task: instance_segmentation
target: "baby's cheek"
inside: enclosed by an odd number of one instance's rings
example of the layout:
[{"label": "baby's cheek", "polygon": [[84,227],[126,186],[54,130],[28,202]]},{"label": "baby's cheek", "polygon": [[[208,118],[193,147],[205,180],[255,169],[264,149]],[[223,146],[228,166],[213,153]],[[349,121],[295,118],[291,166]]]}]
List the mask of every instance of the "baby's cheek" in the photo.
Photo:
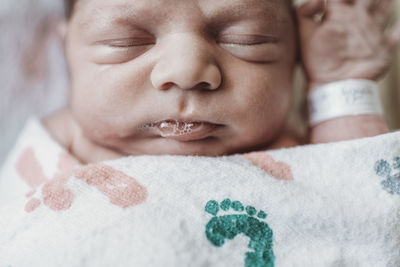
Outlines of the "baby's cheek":
[{"label": "baby's cheek", "polygon": [[91,139],[100,143],[111,143],[113,140],[118,139],[119,135],[122,130],[119,126],[109,121],[105,121],[103,118],[103,120],[99,120],[95,122],[89,122],[90,124],[86,126],[82,126],[83,129],[85,133],[85,135]]},{"label": "baby's cheek", "polygon": [[287,118],[289,113],[290,99],[290,95],[284,92],[276,97],[270,96],[268,100],[265,104],[260,104],[256,110],[255,108],[253,115],[254,115],[252,119],[249,119],[249,125],[248,129],[249,133],[249,136],[253,136],[254,140],[257,140],[257,142],[266,142],[276,137],[282,129],[286,123]]},{"label": "baby's cheek", "polygon": [[118,130],[118,125],[113,117],[108,113],[99,108],[94,104],[90,106],[90,103],[88,106],[84,106],[80,105],[73,106],[73,112],[77,129],[82,132],[83,135],[91,139],[99,141],[108,139],[112,136],[115,135]]}]

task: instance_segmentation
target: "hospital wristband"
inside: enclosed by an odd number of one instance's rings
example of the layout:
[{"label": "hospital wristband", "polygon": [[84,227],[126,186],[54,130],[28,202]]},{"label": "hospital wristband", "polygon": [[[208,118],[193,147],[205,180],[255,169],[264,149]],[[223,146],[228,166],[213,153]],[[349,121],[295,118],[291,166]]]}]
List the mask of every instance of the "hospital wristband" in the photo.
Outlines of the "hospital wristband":
[{"label": "hospital wristband", "polygon": [[323,85],[312,90],[308,97],[310,121],[310,126],[314,126],[322,122],[336,118],[345,116],[358,115],[364,115],[368,114],[375,115],[383,115],[383,111],[379,93],[379,88],[377,83],[369,80],[359,79],[349,79]]}]

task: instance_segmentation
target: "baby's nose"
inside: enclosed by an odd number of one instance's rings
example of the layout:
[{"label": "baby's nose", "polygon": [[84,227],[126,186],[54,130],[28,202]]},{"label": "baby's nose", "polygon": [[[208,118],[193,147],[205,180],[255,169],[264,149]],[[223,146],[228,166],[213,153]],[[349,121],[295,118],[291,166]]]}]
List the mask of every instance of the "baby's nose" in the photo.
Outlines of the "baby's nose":
[{"label": "baby's nose", "polygon": [[220,87],[222,80],[222,76],[220,70],[212,53],[212,47],[204,40],[182,33],[171,37],[170,40],[166,40],[161,46],[161,54],[151,73],[151,81],[154,87],[161,90],[165,90],[175,86],[181,89],[193,89],[214,90]]}]

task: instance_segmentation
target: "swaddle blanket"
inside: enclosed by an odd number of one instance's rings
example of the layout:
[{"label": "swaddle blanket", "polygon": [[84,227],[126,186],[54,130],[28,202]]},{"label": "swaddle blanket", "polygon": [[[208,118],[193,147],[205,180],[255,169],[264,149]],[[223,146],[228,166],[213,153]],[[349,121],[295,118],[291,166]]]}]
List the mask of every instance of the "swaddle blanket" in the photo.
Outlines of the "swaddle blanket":
[{"label": "swaddle blanket", "polygon": [[61,147],[52,140],[37,120],[30,120],[17,145],[3,169],[0,184],[0,266],[22,267],[27,266],[142,266],[159,267],[176,266],[308,266],[337,266],[361,267],[400,266],[400,132],[357,140],[214,158],[179,156],[135,156],[86,166],[82,166]]}]

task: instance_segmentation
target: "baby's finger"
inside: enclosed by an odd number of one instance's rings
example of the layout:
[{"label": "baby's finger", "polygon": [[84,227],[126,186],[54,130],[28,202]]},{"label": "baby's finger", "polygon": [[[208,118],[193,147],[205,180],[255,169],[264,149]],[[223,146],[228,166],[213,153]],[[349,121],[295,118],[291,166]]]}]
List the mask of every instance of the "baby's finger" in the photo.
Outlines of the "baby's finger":
[{"label": "baby's finger", "polygon": [[311,0],[307,2],[306,2],[298,7],[297,10],[299,17],[309,19],[314,19],[315,16],[319,13],[323,12],[325,8],[325,0]]},{"label": "baby's finger", "polygon": [[400,44],[400,19],[395,25],[390,32],[388,37],[389,47],[390,51],[394,51]]},{"label": "baby's finger", "polygon": [[300,33],[302,38],[308,39],[311,35],[312,36],[315,31],[318,27],[319,23],[316,19],[316,15],[320,14],[324,11],[325,5],[324,0],[310,0],[297,8],[297,13],[299,24]]}]

